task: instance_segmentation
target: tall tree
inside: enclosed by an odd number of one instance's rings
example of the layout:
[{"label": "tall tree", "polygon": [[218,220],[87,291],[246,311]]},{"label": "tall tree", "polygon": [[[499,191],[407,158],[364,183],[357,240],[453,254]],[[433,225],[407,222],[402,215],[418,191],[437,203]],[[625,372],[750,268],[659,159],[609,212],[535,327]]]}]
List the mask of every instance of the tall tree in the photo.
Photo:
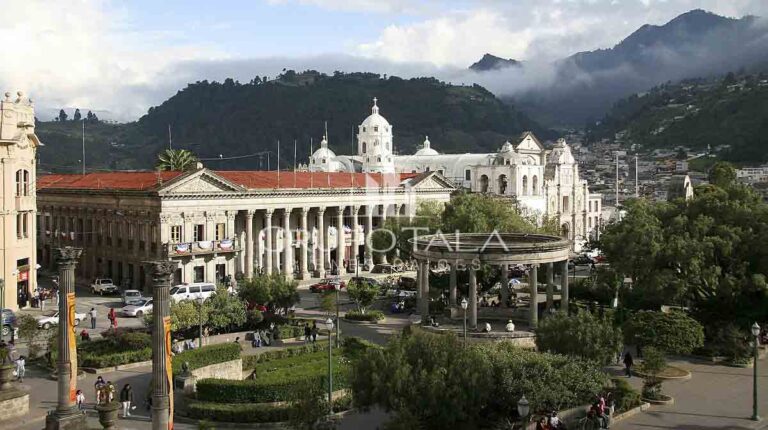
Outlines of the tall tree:
[{"label": "tall tree", "polygon": [[61,108],[59,114],[57,118],[59,122],[62,122],[67,121],[68,116],[64,110],[62,109]]},{"label": "tall tree", "polygon": [[196,155],[190,151],[185,149],[167,149],[158,155],[158,160],[156,166],[159,170],[172,171],[185,171],[194,169],[198,161],[198,159]]},{"label": "tall tree", "polygon": [[73,121],[80,121],[82,118],[82,116],[79,109],[77,108],[76,107],[73,117]]}]

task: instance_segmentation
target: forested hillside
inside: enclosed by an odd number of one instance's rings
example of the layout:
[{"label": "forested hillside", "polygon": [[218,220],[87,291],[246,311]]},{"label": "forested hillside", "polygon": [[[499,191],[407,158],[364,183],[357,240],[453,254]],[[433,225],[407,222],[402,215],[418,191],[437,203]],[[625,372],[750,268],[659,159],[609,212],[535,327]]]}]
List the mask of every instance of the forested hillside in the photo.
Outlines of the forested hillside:
[{"label": "forested hillside", "polygon": [[[497,150],[505,140],[516,138],[522,131],[531,130],[543,138],[554,137],[511,106],[502,102],[481,86],[451,86],[432,78],[404,79],[368,73],[337,73],[331,76],[312,71],[301,73],[286,71],[278,79],[269,81],[257,78],[248,83],[241,83],[228,79],[222,83],[204,81],[191,84],[135,122],[121,125],[86,124],[87,165],[91,168],[151,168],[157,152],[169,145],[169,125],[174,147],[190,149],[202,158],[245,157],[205,163],[213,168],[266,169],[266,157],[248,157],[255,153],[269,150],[273,169],[278,139],[281,143],[280,159],[285,167],[292,166],[295,140],[298,162],[305,162],[310,149],[310,137],[317,147],[327,120],[331,148],[341,154],[353,154],[356,127],[370,112],[373,97],[377,97],[381,113],[393,124],[395,151],[402,153],[412,153],[428,134],[433,147],[442,152],[469,152]],[[76,169],[81,156],[81,124],[71,121],[38,123],[37,133],[47,145],[41,152],[44,169],[65,170],[71,165]]]},{"label": "forested hillside", "polygon": [[729,74],[723,78],[710,80],[688,80],[673,84],[667,84],[654,88],[646,93],[637,94],[617,102],[603,120],[588,128],[588,139],[612,138],[618,133],[627,144],[639,144],[649,148],[673,148],[679,146],[705,149],[709,145],[712,149],[721,148],[720,157],[731,161],[756,163],[768,161],[768,75],[739,75]]}]

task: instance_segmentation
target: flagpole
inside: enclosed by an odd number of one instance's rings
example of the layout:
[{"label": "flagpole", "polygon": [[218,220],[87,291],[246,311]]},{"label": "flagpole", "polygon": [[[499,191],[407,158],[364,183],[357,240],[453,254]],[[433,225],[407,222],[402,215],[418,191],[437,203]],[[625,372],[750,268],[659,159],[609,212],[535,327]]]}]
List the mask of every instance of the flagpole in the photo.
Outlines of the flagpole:
[{"label": "flagpole", "polygon": [[276,163],[277,169],[277,186],[279,189],[280,183],[280,168],[279,164],[280,156],[280,142],[278,138],[277,143],[277,159]]},{"label": "flagpole", "polygon": [[83,119],[82,122],[82,175],[86,175],[86,171],[85,148],[85,119]]},{"label": "flagpole", "polygon": [[312,166],[313,146],[313,141],[311,136],[310,138],[310,152],[309,150],[310,158],[310,169],[309,167],[310,175],[310,188],[314,188],[313,183],[313,174],[314,172]]},{"label": "flagpole", "polygon": [[294,179],[293,188],[296,188],[296,168],[297,148],[297,141],[298,140],[294,139],[294,154],[293,173]]}]

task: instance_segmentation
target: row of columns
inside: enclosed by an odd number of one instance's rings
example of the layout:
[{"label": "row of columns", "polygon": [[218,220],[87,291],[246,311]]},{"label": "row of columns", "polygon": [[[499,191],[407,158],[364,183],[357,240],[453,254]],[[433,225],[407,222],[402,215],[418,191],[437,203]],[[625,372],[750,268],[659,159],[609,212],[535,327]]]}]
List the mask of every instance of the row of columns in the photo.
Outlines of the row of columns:
[{"label": "row of columns", "polygon": [[[555,264],[559,265],[560,273],[561,297],[561,310],[567,312],[569,300],[568,267],[567,260],[557,263],[545,263],[546,277],[546,309],[554,307],[554,278]],[[423,323],[426,323],[429,312],[428,304],[429,300],[429,261],[419,261],[417,279],[419,285],[418,289],[419,307]],[[529,317],[529,326],[534,329],[538,324],[538,272],[539,264],[532,264],[528,270],[530,294]],[[467,269],[469,273],[468,294],[468,323],[471,328],[477,328],[477,269],[471,266]],[[449,284],[449,306],[458,306],[457,279],[457,263],[451,263],[450,267]],[[505,307],[509,297],[508,280],[508,265],[504,264],[501,268],[502,275],[501,298],[501,306]]]},{"label": "row of columns", "polygon": [[[293,276],[295,259],[293,255],[294,245],[292,234],[293,228],[291,218],[294,208],[284,208],[282,226],[283,232],[283,260],[281,266],[275,259],[279,252],[275,247],[276,238],[273,223],[274,209],[265,209],[262,213],[263,219],[262,224],[265,235],[265,252],[255,253],[254,246],[256,239],[254,228],[255,210],[245,210],[245,255],[244,270],[247,278],[252,278],[256,262],[265,263],[260,265],[268,275],[278,270],[289,277]],[[352,242],[348,270],[354,270],[359,260],[359,248],[362,241],[365,245],[364,259],[367,264],[373,265],[373,258],[370,242],[370,236],[373,232],[373,217],[374,209],[382,205],[347,205],[332,207],[335,212],[336,244],[336,261],[339,271],[343,271],[343,263],[346,259],[346,235],[344,231],[344,218],[347,211],[351,220]],[[315,209],[316,220],[314,224],[318,231],[316,263],[314,275],[322,278],[326,276],[326,271],[332,267],[330,246],[327,246],[328,232],[325,222],[325,214],[331,207],[319,207]],[[299,264],[299,278],[306,279],[310,278],[308,240],[309,225],[308,218],[313,208],[300,206],[298,226],[301,230]],[[364,237],[361,237],[359,229],[360,222],[359,214],[365,206]],[[389,205],[385,203],[380,214],[381,224],[386,221]],[[393,204],[395,214],[399,213],[401,204]],[[328,226],[335,222],[331,219]]]}]

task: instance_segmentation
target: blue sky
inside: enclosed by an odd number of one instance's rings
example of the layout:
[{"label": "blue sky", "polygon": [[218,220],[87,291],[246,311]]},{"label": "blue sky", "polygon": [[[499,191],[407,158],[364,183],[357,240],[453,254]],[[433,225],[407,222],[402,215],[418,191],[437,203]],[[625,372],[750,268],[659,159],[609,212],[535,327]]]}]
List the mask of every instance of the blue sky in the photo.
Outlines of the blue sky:
[{"label": "blue sky", "polygon": [[0,22],[0,40],[14,48],[14,55],[6,55],[0,65],[0,89],[6,91],[24,90],[35,99],[40,117],[47,118],[61,107],[97,110],[106,118],[129,120],[139,117],[151,106],[159,104],[188,83],[201,79],[220,80],[230,77],[246,81],[257,75],[276,76],[283,68],[379,72],[404,76],[435,76],[454,83],[480,82],[495,91],[515,92],[530,85],[526,77],[498,76],[498,82],[482,81],[465,69],[486,52],[526,61],[537,75],[546,74],[548,63],[579,51],[610,47],[645,23],[662,24],[690,9],[701,8],[726,16],[740,17],[746,14],[768,15],[768,3],[764,0],[215,0],[0,0],[5,19]]}]

